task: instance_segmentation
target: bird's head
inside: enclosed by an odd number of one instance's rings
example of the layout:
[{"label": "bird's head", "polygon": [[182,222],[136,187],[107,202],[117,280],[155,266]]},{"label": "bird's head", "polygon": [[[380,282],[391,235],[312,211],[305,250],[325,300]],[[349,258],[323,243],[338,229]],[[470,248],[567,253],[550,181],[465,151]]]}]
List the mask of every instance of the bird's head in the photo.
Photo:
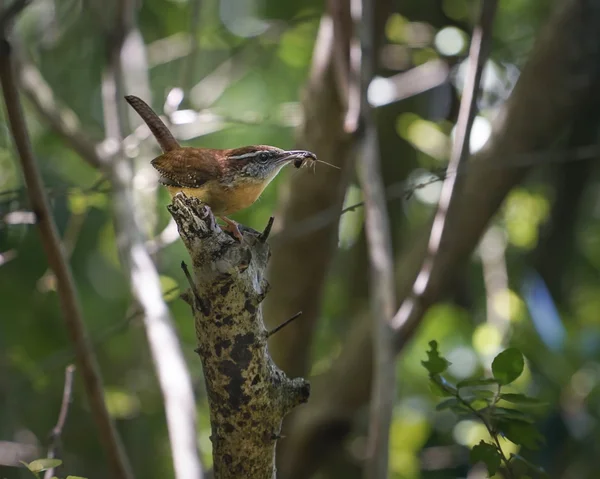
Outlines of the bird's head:
[{"label": "bird's head", "polygon": [[299,169],[307,161],[311,162],[316,160],[316,155],[311,152],[303,150],[284,150],[276,147],[265,145],[254,145],[228,150],[226,150],[224,158],[228,169],[236,174],[249,180],[265,181],[269,181],[273,179],[281,169],[285,165],[292,163]]}]

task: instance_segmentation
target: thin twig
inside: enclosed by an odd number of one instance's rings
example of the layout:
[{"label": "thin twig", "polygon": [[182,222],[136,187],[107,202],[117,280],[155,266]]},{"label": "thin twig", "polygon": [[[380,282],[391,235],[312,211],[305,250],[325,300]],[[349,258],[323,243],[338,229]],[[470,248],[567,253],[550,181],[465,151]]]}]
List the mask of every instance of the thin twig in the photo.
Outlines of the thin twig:
[{"label": "thin twig", "polygon": [[266,242],[270,235],[274,221],[274,216],[271,216],[267,224],[260,237],[260,241],[264,243],[265,242]]},{"label": "thin twig", "polygon": [[[452,395],[464,406],[474,414],[483,424],[494,441],[497,449],[501,457],[501,459],[504,464],[509,478],[513,478],[514,476],[509,464],[510,460],[505,455],[498,438],[498,434],[494,429],[484,414],[480,411],[474,408],[470,402],[461,397],[458,391],[456,393],[448,388],[444,387],[445,390]],[[497,394],[495,402],[499,399]]]},{"label": "thin twig", "polygon": [[485,0],[482,5],[479,21],[474,30],[469,54],[468,67],[457,123],[456,133],[446,177],[443,183],[439,203],[430,234],[427,252],[419,273],[412,287],[412,294],[407,297],[394,317],[392,324],[397,336],[402,334],[404,328],[412,328],[416,319],[421,317],[418,306],[420,297],[424,295],[428,288],[431,275],[442,240],[445,233],[445,225],[448,212],[452,205],[456,186],[460,184],[457,180],[461,179],[464,161],[469,154],[469,142],[476,111],[476,102],[481,77],[490,46],[492,25],[497,5],[497,0]]},{"label": "thin twig", "polygon": [[65,322],[75,348],[78,364],[95,421],[99,430],[100,439],[107,454],[112,476],[118,479],[128,479],[132,477],[131,470],[113,422],[106,408],[102,381],[98,365],[85,328],[78,297],[71,271],[66,260],[52,216],[39,171],[31,149],[31,145],[20,102],[18,89],[11,58],[11,46],[6,39],[2,39],[0,46],[0,75],[7,112],[15,144],[20,157],[31,205],[38,218],[38,224],[44,249],[50,266],[56,276],[59,294]]},{"label": "thin twig", "polygon": [[[50,444],[47,457],[51,459],[56,457],[60,448],[61,437],[66,421],[71,400],[73,384],[73,378],[75,370],[75,366],[72,364],[65,368],[65,379],[62,400],[58,420],[50,435]],[[44,479],[51,479],[54,475],[54,467],[45,471]]]},{"label": "thin twig", "polygon": [[[495,170],[520,169],[524,167],[534,167],[539,165],[596,159],[600,156],[600,145],[593,144],[584,147],[562,150],[544,150],[522,154],[515,154],[510,158],[503,158],[503,162],[498,162],[485,166],[491,171]],[[271,242],[278,241],[287,241],[319,230],[338,220],[340,216],[348,212],[364,206],[364,202],[359,202],[341,210],[335,207],[320,211],[301,221],[287,225],[285,229],[278,232],[271,237]],[[399,181],[389,185],[386,189],[385,194],[387,202],[401,198],[409,199],[417,190],[427,187],[432,184],[444,181],[448,176],[466,176],[470,169],[469,165],[464,164],[458,172],[448,173],[444,171],[435,173],[433,178],[416,184],[408,185],[406,181]]]},{"label": "thin twig", "polygon": [[393,253],[389,220],[385,196],[385,188],[381,173],[381,164],[376,119],[368,101],[368,88],[375,75],[376,60],[377,56],[375,52],[376,24],[374,0],[351,0],[352,17],[360,22],[360,111],[364,129],[361,150],[362,159],[359,163],[360,182],[365,200],[365,228],[369,252],[370,274],[370,298],[373,317],[373,380],[371,392],[367,462],[364,469],[364,477],[371,479],[388,479],[389,436],[395,396],[395,353],[393,347],[390,323],[396,306]]},{"label": "thin twig", "polygon": [[271,330],[267,332],[266,337],[268,338],[277,333],[296,319],[302,315],[302,311],[300,311],[294,315],[276,327]]},{"label": "thin twig", "polygon": [[205,304],[199,295],[198,290],[186,264],[183,260],[180,265],[185,275],[195,300],[197,303],[198,307],[204,314],[208,316],[210,312]]}]

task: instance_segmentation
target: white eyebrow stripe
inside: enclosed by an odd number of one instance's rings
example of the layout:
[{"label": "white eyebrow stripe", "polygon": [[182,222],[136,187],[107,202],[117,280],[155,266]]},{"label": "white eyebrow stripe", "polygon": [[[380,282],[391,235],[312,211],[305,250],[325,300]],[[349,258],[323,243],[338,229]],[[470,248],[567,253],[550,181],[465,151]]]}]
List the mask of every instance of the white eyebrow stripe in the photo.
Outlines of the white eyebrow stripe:
[{"label": "white eyebrow stripe", "polygon": [[250,158],[258,155],[264,152],[266,152],[270,153],[269,150],[258,150],[256,151],[247,153],[240,155],[228,157],[231,159],[241,159]]}]

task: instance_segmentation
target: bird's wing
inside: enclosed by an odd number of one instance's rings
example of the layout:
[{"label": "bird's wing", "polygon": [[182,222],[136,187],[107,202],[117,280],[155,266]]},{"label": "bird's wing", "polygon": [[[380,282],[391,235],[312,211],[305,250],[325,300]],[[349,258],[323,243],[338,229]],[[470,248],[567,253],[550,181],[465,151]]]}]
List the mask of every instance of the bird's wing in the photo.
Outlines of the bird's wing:
[{"label": "bird's wing", "polygon": [[152,165],[160,174],[162,182],[167,185],[191,188],[198,188],[207,182],[218,177],[220,170],[220,166],[209,150],[193,148],[181,148],[176,150],[170,151],[152,160]]}]

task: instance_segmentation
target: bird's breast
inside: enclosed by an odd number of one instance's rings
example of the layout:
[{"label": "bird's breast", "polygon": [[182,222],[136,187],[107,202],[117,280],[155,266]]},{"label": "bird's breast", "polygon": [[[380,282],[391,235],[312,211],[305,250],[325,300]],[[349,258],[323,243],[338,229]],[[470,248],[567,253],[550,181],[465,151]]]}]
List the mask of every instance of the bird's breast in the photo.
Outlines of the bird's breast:
[{"label": "bird's breast", "polygon": [[213,213],[218,216],[226,216],[249,207],[256,201],[263,191],[266,185],[262,183],[254,182],[245,182],[232,186],[225,186],[215,181],[208,182],[198,188],[180,187],[179,186],[167,185],[169,191],[171,196],[175,196],[178,192],[182,192],[188,196],[197,198],[210,207]]}]

